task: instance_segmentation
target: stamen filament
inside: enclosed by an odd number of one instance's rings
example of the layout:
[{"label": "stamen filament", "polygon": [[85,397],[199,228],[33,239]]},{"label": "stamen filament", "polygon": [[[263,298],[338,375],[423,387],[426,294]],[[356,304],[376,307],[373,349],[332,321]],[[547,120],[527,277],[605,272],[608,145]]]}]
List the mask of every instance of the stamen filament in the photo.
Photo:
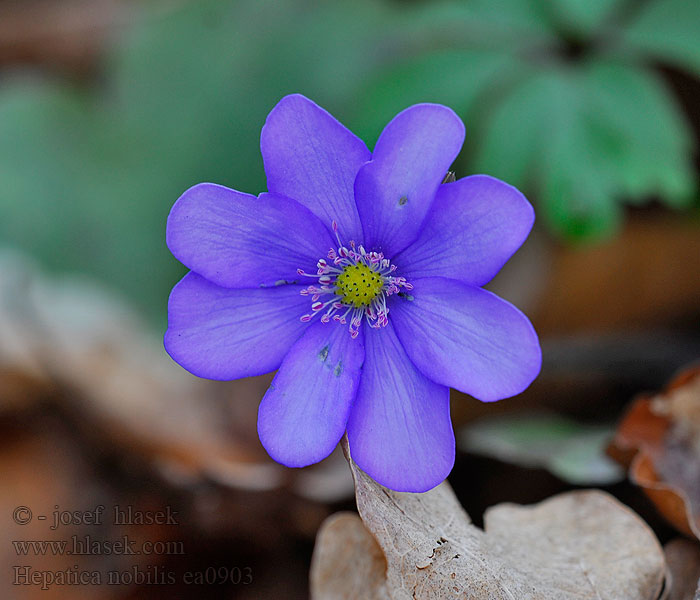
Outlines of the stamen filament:
[{"label": "stamen filament", "polygon": [[[386,299],[391,295],[400,293],[401,287],[410,290],[414,287],[403,278],[392,275],[398,268],[380,252],[367,251],[362,244],[358,245],[352,239],[346,246],[342,242],[339,234],[337,222],[332,221],[332,230],[339,246],[328,251],[327,258],[318,259],[316,274],[305,273],[302,269],[297,269],[298,275],[318,279],[319,285],[311,285],[300,291],[303,296],[311,296],[311,312],[300,317],[303,322],[309,322],[318,314],[322,313],[321,322],[328,323],[332,320],[345,325],[350,314],[349,331],[352,338],[357,337],[364,318],[372,329],[387,326],[389,310]],[[336,314],[344,308],[347,308],[343,314]]]}]

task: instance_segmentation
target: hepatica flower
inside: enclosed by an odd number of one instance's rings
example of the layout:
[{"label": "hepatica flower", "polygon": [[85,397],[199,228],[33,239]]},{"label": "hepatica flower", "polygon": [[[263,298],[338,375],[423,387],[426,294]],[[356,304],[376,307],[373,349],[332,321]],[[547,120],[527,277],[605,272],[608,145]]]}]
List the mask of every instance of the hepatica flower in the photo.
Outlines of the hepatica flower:
[{"label": "hepatica flower", "polygon": [[347,430],[350,451],[357,464],[378,482],[394,490],[420,492],[434,487],[448,475],[454,463],[455,441],[449,411],[450,386],[484,401],[494,401],[523,391],[540,371],[541,355],[537,337],[528,319],[513,306],[482,288],[526,239],[534,220],[533,208],[516,189],[491,177],[479,175],[442,183],[464,140],[464,125],[451,109],[435,104],[412,105],[387,124],[371,154],[363,142],[325,111],[300,94],[284,97],[268,116],[260,139],[269,192],[255,196],[212,184],[200,184],[186,191],[172,208],[166,228],[169,250],[192,271],[177,284],[170,295],[165,347],[174,360],[194,374],[209,379],[230,380],[279,370],[259,407],[259,438],[273,460],[297,468],[325,459]]}]

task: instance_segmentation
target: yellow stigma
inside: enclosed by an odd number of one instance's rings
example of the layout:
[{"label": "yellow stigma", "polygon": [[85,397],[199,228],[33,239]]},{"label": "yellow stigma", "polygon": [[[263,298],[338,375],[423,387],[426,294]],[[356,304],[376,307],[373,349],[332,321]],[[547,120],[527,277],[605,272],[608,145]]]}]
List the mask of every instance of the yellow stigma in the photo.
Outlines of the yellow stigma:
[{"label": "yellow stigma", "polygon": [[379,295],[383,287],[383,281],[379,274],[372,270],[366,264],[361,263],[345,267],[341,274],[337,277],[335,282],[336,286],[335,294],[341,297],[342,304],[350,305],[359,308],[369,306],[373,299]]}]

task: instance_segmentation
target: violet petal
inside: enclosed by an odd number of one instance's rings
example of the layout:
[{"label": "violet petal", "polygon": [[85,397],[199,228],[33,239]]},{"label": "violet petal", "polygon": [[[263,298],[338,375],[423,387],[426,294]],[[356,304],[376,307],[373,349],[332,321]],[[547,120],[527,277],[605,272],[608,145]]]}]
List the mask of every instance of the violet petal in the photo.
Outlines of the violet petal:
[{"label": "violet petal", "polygon": [[392,302],[390,315],[397,334],[413,363],[430,379],[469,394],[482,401],[494,401],[521,393],[539,373],[541,362],[541,352],[537,336],[529,320],[517,308],[488,291],[448,279],[436,277],[414,280],[410,299],[398,298]]},{"label": "violet petal", "polygon": [[432,203],[437,190],[447,171],[459,152],[464,139],[464,127],[458,116],[450,109],[444,106],[432,104],[420,104],[411,107],[398,114],[384,129],[377,142],[371,161],[361,168],[355,182],[355,196],[364,231],[365,248],[382,251],[389,259],[403,249],[418,236],[419,229]]},{"label": "violet petal", "polygon": [[259,198],[214,184],[199,184],[186,191],[173,206],[167,222],[167,244],[174,256],[186,266],[216,284],[225,287],[239,287],[252,288],[275,285],[276,282],[293,281],[304,284],[297,272],[298,267],[314,273],[317,260],[325,255],[335,242],[321,222],[307,209],[290,198],[263,193]]},{"label": "violet petal", "polygon": [[290,467],[301,467],[318,462],[330,454],[344,433],[351,405],[355,397],[364,355],[362,336],[352,339],[345,328],[322,323],[318,321],[308,327],[304,334],[290,349],[260,406],[258,417],[258,432],[262,444],[273,459]]},{"label": "violet petal", "polygon": [[283,98],[269,114],[261,134],[261,147],[269,191],[290,197],[307,207],[329,228],[335,219],[345,239],[361,240],[362,230],[354,198],[353,185],[358,169],[372,157],[364,143],[326,111],[302,95],[294,94]]},{"label": "violet petal", "polygon": [[422,492],[431,489],[444,480],[453,467],[455,454],[455,441],[449,413],[449,389],[430,381],[415,368],[390,325],[379,330],[365,327],[365,362],[356,400],[351,412],[347,427],[350,452],[356,463],[379,483],[396,491]]},{"label": "violet petal", "polygon": [[173,359],[193,374],[209,379],[230,380],[266,373],[278,368],[284,356],[308,325],[300,321],[300,317],[308,308],[308,299],[300,295],[301,286],[285,285],[267,289],[231,289],[218,286],[191,271],[172,289],[168,306],[168,328],[164,340],[165,348]]},{"label": "violet petal", "polygon": [[517,189],[497,179],[484,175],[474,175],[439,187],[434,203],[417,239],[394,259],[402,275],[409,280],[426,277],[440,276],[459,280],[474,286],[482,286],[492,279],[526,239],[534,222],[534,211],[531,205]]}]

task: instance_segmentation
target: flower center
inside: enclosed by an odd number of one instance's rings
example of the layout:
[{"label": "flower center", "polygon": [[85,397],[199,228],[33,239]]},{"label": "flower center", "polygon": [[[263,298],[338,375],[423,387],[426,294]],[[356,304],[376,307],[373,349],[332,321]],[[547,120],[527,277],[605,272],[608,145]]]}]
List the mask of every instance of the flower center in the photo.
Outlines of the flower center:
[{"label": "flower center", "polygon": [[356,308],[369,306],[372,302],[381,292],[383,288],[383,280],[379,274],[363,263],[358,263],[344,268],[340,274],[336,278],[335,283],[336,287],[335,294],[341,297],[341,302],[346,305],[350,305]]},{"label": "flower center", "polygon": [[311,312],[302,316],[301,320],[306,323],[322,312],[321,321],[327,323],[332,320],[344,325],[349,321],[349,330],[352,337],[357,337],[361,323],[365,318],[371,327],[377,328],[387,326],[389,310],[386,303],[387,297],[400,292],[401,287],[407,290],[414,288],[405,278],[394,276],[395,266],[379,252],[367,252],[363,246],[350,241],[348,249],[340,240],[337,224],[333,221],[332,226],[338,242],[338,249],[331,248],[327,256],[328,260],[322,258],[317,263],[317,274],[309,274],[300,269],[297,271],[300,275],[319,279],[317,284],[311,285],[301,291],[301,295],[310,295],[312,299]]}]

